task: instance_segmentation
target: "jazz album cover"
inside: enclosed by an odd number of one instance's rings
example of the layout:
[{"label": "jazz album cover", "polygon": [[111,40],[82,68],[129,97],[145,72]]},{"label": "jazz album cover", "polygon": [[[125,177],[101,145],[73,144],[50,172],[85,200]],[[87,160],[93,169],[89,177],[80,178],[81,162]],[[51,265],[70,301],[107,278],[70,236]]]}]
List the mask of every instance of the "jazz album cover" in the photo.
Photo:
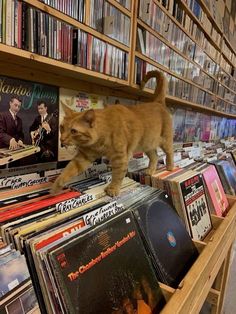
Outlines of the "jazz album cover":
[{"label": "jazz album cover", "polygon": [[145,309],[147,313],[159,313],[165,302],[155,274],[139,233],[132,214],[129,210],[96,227],[59,248],[49,254],[57,284],[66,309],[66,313],[106,314],[127,313],[128,308],[138,311]]},{"label": "jazz album cover", "polygon": [[174,288],[176,288],[196,259],[198,255],[198,253],[183,223],[172,206],[165,201],[155,198],[154,201],[142,203],[135,208],[134,212],[142,231],[151,249],[162,277],[160,280]]},{"label": "jazz album cover", "polygon": [[40,163],[57,161],[58,157],[58,88],[53,86],[1,76],[0,77],[0,171],[9,168],[23,167]]},{"label": "jazz album cover", "polygon": [[[84,92],[72,90],[68,89],[60,88],[60,97],[59,95],[60,103],[60,113],[59,124],[62,122],[65,114],[64,113],[63,108],[61,104],[62,103],[67,106],[72,110],[76,111],[77,112],[81,112],[90,109],[100,109],[104,107],[104,103],[106,102],[106,97],[104,96],[100,96],[93,94],[89,94]],[[66,149],[66,148],[61,146],[60,140],[60,136],[59,134],[58,159],[60,161],[67,161],[72,159],[76,152],[74,147],[70,147]]]}]

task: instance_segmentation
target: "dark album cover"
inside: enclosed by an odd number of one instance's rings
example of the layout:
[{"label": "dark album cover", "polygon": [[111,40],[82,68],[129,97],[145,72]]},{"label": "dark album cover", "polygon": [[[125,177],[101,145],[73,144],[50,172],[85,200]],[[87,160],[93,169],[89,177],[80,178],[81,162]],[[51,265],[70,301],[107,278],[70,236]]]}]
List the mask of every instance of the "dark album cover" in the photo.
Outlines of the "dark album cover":
[{"label": "dark album cover", "polygon": [[96,227],[66,244],[62,247],[50,253],[49,257],[52,263],[52,267],[67,313],[71,314],[75,313],[100,314],[130,313],[128,309],[136,310],[140,313],[159,313],[165,302],[161,291],[153,268],[147,255],[133,217],[131,211],[127,211]]},{"label": "dark album cover", "polygon": [[10,167],[18,167],[30,165],[38,163],[58,161],[58,111],[59,107],[58,102],[58,95],[59,91],[57,87],[1,76],[0,77],[0,169],[4,169]]},{"label": "dark album cover", "polygon": [[173,208],[168,203],[158,199],[155,199],[151,202],[143,203],[134,210],[137,220],[152,251],[158,268],[162,275],[163,276],[159,280],[175,288],[176,288],[196,259],[198,255],[198,253],[183,223]]}]

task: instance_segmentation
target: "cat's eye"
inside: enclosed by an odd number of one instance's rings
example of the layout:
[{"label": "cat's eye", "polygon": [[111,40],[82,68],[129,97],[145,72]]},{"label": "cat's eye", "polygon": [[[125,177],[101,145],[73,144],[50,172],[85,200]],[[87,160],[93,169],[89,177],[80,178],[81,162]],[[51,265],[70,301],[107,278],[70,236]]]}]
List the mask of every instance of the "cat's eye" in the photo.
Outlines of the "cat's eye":
[{"label": "cat's eye", "polygon": [[64,130],[64,126],[62,125],[60,125],[60,131],[63,132]]},{"label": "cat's eye", "polygon": [[78,133],[77,130],[72,128],[71,130],[71,134],[74,135]]}]

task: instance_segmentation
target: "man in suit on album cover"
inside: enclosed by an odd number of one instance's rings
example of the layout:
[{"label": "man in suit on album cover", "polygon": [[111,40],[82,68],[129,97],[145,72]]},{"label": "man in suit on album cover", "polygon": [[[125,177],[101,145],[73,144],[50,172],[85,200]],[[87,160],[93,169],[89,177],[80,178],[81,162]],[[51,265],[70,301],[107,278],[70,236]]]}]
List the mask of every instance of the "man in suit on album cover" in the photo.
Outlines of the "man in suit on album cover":
[{"label": "man in suit on album cover", "polygon": [[9,102],[9,110],[5,112],[0,113],[0,148],[8,148],[11,150],[19,148],[24,146],[23,139],[24,141],[24,136],[22,128],[22,122],[21,118],[17,115],[21,108],[21,100],[17,97],[12,97]]},{"label": "man in suit on album cover", "polygon": [[57,145],[58,129],[58,125],[56,117],[52,114],[48,114],[48,109],[47,105],[45,101],[40,101],[37,107],[39,115],[35,119],[30,127],[30,131],[33,144],[40,147],[40,151],[37,156],[39,160],[37,161],[50,161],[57,160]]}]

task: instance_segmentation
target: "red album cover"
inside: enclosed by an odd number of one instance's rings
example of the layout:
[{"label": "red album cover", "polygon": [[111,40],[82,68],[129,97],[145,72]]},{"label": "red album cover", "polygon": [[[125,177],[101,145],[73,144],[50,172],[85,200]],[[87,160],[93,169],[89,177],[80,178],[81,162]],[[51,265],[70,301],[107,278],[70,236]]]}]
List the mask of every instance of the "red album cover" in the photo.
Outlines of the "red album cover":
[{"label": "red album cover", "polygon": [[84,227],[85,225],[84,219],[82,218],[77,218],[79,219],[72,224],[70,222],[70,226],[65,226],[65,228],[59,232],[57,233],[55,233],[47,238],[35,244],[35,250],[39,250],[44,247],[66,236],[74,231],[75,231]]},{"label": "red album cover", "polygon": [[4,222],[10,219],[16,218],[23,215],[37,211],[44,208],[48,208],[53,206],[59,203],[72,198],[76,198],[80,196],[82,194],[79,192],[66,192],[68,193],[64,193],[57,196],[52,196],[51,198],[40,201],[41,202],[34,203],[24,206],[14,209],[13,209],[2,214],[1,215],[0,219],[0,223]]}]

